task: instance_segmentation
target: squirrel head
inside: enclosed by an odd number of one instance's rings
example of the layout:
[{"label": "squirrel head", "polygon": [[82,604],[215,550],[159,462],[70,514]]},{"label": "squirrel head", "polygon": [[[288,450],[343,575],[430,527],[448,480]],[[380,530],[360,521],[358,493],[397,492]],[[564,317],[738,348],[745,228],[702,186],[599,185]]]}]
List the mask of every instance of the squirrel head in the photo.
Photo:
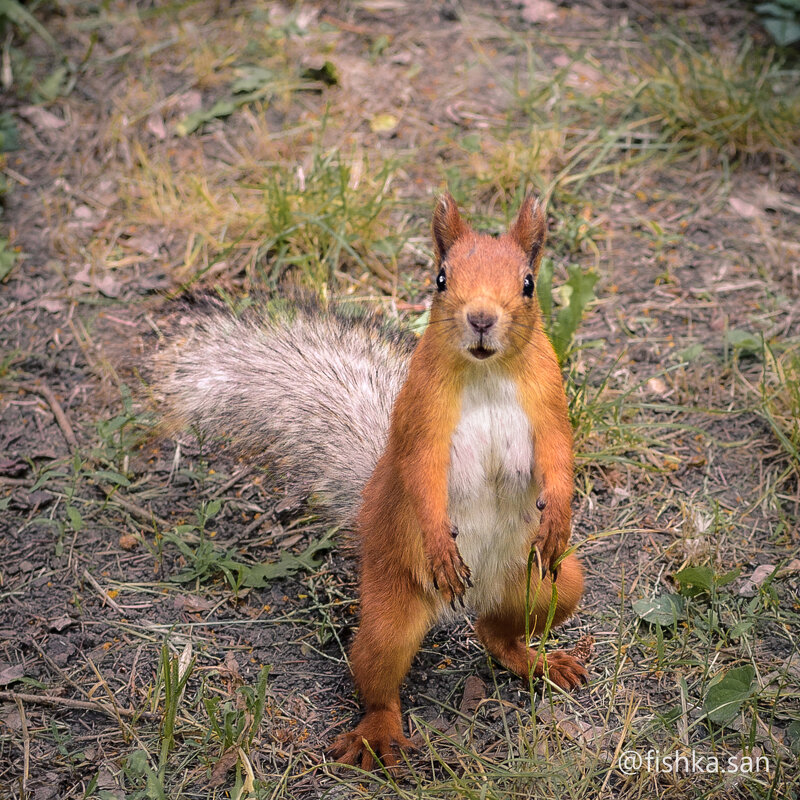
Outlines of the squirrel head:
[{"label": "squirrel head", "polygon": [[440,198],[434,213],[432,227],[437,269],[436,290],[431,311],[429,331],[439,339],[440,345],[472,362],[492,362],[500,358],[508,358],[520,352],[530,342],[533,330],[541,327],[541,314],[534,290],[546,234],[546,222],[543,207],[531,194],[526,197],[514,222],[506,233],[497,238],[476,232],[462,219],[452,195],[445,193]]}]

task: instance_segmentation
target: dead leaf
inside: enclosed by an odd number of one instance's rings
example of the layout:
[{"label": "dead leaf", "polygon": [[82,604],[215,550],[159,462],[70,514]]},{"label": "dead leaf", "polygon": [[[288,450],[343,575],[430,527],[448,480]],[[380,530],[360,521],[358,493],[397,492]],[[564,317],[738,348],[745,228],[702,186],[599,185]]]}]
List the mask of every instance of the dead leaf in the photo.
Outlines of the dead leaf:
[{"label": "dead leaf", "polygon": [[167,139],[167,128],[161,115],[157,113],[153,113],[147,118],[146,128],[154,137],[160,141]]},{"label": "dead leaf", "polygon": [[18,680],[24,676],[25,672],[23,665],[17,664],[19,665],[13,665],[0,669],[0,686],[6,686]]},{"label": "dead leaf", "polygon": [[186,115],[198,111],[202,106],[202,94],[196,90],[191,90],[178,96],[175,100],[175,108],[182,114]]},{"label": "dead leaf", "polygon": [[50,297],[44,297],[35,302],[35,307],[43,309],[50,313],[59,313],[65,310],[66,306],[65,301]]},{"label": "dead leaf", "polygon": [[763,215],[763,211],[755,205],[737,197],[729,197],[729,203],[736,213],[747,219],[753,219]]},{"label": "dead leaf", "polygon": [[213,788],[218,788],[224,783],[228,772],[236,765],[238,758],[238,747],[234,746],[225,751],[213,766],[209,780],[209,786]]},{"label": "dead leaf", "polygon": [[12,706],[8,712],[2,717],[0,717],[0,721],[10,729],[13,730],[20,730],[22,726],[21,717],[18,708]]},{"label": "dead leaf", "polygon": [[521,14],[524,21],[532,24],[553,22],[558,19],[559,14],[557,5],[549,0],[522,0],[521,4]]},{"label": "dead leaf", "polygon": [[65,120],[39,106],[32,105],[25,106],[17,110],[18,115],[25,119],[38,130],[57,130],[62,128],[67,124]]},{"label": "dead leaf", "polygon": [[213,601],[196,595],[182,595],[177,597],[175,603],[176,608],[182,609],[188,613],[201,613],[210,610],[215,604]]},{"label": "dead leaf", "polygon": [[18,458],[4,458],[0,460],[0,475],[7,477],[20,477],[26,473],[30,468],[28,463]]},{"label": "dead leaf", "polygon": [[66,614],[64,614],[48,622],[48,626],[49,630],[59,632],[74,624],[75,621]]},{"label": "dead leaf", "polygon": [[484,682],[477,675],[470,675],[465,682],[464,691],[459,709],[463,715],[472,716],[486,696],[486,687]]},{"label": "dead leaf", "polygon": [[232,678],[240,678],[240,671],[239,666],[233,651],[229,650],[226,654],[224,665],[224,669]]},{"label": "dead leaf", "polygon": [[751,576],[745,580],[739,590],[739,596],[752,597],[756,595],[759,588],[765,581],[769,577],[775,572],[775,566],[770,564],[763,564],[756,567]]},{"label": "dead leaf", "polygon": [[646,383],[647,390],[652,393],[663,397],[667,392],[668,388],[664,380],[659,377],[651,377]]},{"label": "dead leaf", "polygon": [[594,654],[594,645],[595,641],[593,636],[587,634],[580,638],[573,648],[566,652],[586,664],[590,662]]},{"label": "dead leaf", "polygon": [[139,538],[132,534],[122,534],[119,538],[118,545],[124,550],[131,551],[137,548],[139,544]]},{"label": "dead leaf", "polygon": [[398,118],[394,115],[389,113],[374,115],[370,121],[370,128],[373,133],[388,133],[394,130],[397,126],[399,122]]}]

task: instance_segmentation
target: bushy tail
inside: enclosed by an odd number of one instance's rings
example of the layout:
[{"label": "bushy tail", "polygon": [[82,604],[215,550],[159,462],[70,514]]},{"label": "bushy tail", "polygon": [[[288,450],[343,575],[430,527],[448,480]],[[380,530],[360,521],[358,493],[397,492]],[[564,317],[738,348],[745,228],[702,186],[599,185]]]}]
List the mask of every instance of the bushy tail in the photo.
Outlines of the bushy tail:
[{"label": "bushy tail", "polygon": [[363,489],[386,445],[392,404],[404,381],[414,337],[389,329],[374,317],[306,304],[275,316],[264,311],[238,318],[222,310],[191,320],[187,330],[171,337],[156,357],[155,389],[164,403],[164,417],[171,428],[194,425],[204,434],[225,439],[235,451],[261,462],[275,460],[290,482],[316,496],[333,521],[346,525],[354,522]]}]

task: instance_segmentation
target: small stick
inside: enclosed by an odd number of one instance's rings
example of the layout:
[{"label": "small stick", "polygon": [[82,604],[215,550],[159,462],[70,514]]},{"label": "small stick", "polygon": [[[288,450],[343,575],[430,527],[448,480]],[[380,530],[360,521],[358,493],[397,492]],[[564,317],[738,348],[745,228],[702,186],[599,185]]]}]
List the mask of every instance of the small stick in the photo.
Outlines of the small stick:
[{"label": "small stick", "polygon": [[47,695],[39,695],[0,690],[0,700],[47,705],[56,707],[61,706],[69,708],[101,712],[115,718],[122,716],[132,718],[136,717],[150,721],[161,721],[160,715],[154,713],[121,707],[111,708],[104,703],[78,700]]},{"label": "small stick", "polygon": [[38,382],[34,384],[19,384],[22,388],[29,393],[38,394],[48,403],[63,434],[70,447],[74,450],[80,449],[71,425],[67,417],[53,391],[47,386],[42,383]]},{"label": "small stick", "polygon": [[99,484],[107,496],[107,500],[116,504],[136,517],[143,521],[148,522],[155,521],[159,526],[167,528],[171,527],[170,523],[156,515],[152,512],[123,497],[113,488],[103,484]]},{"label": "small stick", "polygon": [[214,499],[220,496],[234,485],[241,479],[245,477],[252,472],[253,467],[246,467],[236,472],[232,477],[210,495],[210,499]]},{"label": "small stick", "polygon": [[124,612],[108,593],[85,568],[83,574],[84,579],[93,586],[98,593],[100,594],[104,601],[122,616],[125,616]]},{"label": "small stick", "polygon": [[23,737],[23,771],[21,788],[24,794],[26,789],[29,775],[30,757],[30,736],[23,704],[19,698],[15,698],[20,717],[21,728]]}]

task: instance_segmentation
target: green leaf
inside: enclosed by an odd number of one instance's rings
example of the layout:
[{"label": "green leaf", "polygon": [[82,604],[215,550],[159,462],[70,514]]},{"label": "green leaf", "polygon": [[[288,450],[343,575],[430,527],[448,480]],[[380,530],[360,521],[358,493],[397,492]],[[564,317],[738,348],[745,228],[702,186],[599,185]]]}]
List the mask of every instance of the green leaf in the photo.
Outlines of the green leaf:
[{"label": "green leaf", "polygon": [[679,363],[689,364],[697,360],[704,351],[702,343],[697,342],[682,350],[675,354],[675,356]]},{"label": "green leaf", "polygon": [[796,720],[789,725],[787,729],[787,735],[790,741],[791,749],[793,753],[800,756],[800,720]]},{"label": "green leaf", "polygon": [[762,23],[778,45],[783,46],[791,45],[800,40],[800,21],[789,19],[773,19],[764,19]]},{"label": "green leaf", "polygon": [[288,552],[282,553],[281,558],[276,562],[249,566],[243,574],[242,585],[246,587],[263,588],[275,579],[287,577],[301,571],[312,571],[317,569],[322,562],[321,554],[333,548],[333,543],[329,535],[322,539],[309,545],[304,552],[296,556]]},{"label": "green leaf", "polygon": [[430,310],[426,310],[412,321],[410,322],[409,327],[412,332],[418,336],[421,336],[424,332],[429,322],[430,314]]},{"label": "green leaf", "polygon": [[176,125],[176,132],[181,136],[185,136],[195,131],[206,123],[214,119],[228,117],[238,108],[252,101],[263,97],[263,88],[252,92],[238,94],[234,97],[225,98],[218,101],[209,109],[192,112]]},{"label": "green leaf", "polygon": [[755,674],[754,668],[749,665],[727,671],[719,676],[709,685],[704,702],[704,710],[709,720],[717,725],[724,726],[728,724],[736,718],[743,703],[752,695],[752,685]]},{"label": "green leaf", "polygon": [[180,136],[185,136],[195,131],[207,122],[217,118],[227,117],[236,109],[238,105],[233,99],[217,101],[210,109],[204,110],[203,109],[193,112],[186,116],[182,122],[178,123],[176,130]]},{"label": "green leaf", "polygon": [[18,256],[18,252],[8,246],[8,240],[0,235],[0,282],[9,275],[17,261]]},{"label": "green leaf", "polygon": [[684,616],[683,598],[674,594],[667,594],[652,598],[643,598],[633,602],[633,609],[638,617],[649,623],[657,623],[663,626],[671,626]]},{"label": "green leaf", "polygon": [[553,260],[548,257],[543,257],[540,263],[539,271],[536,282],[536,292],[542,314],[545,321],[549,322],[552,312],[553,301],[552,294],[552,281],[554,266]]},{"label": "green leaf", "polygon": [[740,350],[745,353],[757,353],[761,352],[762,346],[760,337],[756,336],[749,332],[739,329],[726,330],[725,340],[728,346]]},{"label": "green leaf", "polygon": [[302,77],[308,80],[321,82],[328,86],[338,85],[339,81],[338,73],[334,64],[327,59],[320,67],[309,67],[302,72]]},{"label": "green leaf", "polygon": [[742,620],[735,624],[728,630],[727,634],[730,639],[737,640],[751,629],[754,624],[754,620]]},{"label": "green leaf", "polygon": [[0,115],[0,152],[5,152],[15,150],[19,147],[19,136],[16,121],[12,114],[8,112],[2,112]]},{"label": "green leaf", "polygon": [[130,486],[130,482],[127,477],[115,471],[109,470],[99,470],[91,473],[92,477],[102,481],[106,481],[119,486]]},{"label": "green leaf", "polygon": [[80,532],[84,527],[84,522],[79,512],[73,506],[68,506],[66,510],[72,529],[76,532]]},{"label": "green leaf", "polygon": [[221,508],[221,500],[217,498],[209,502],[205,508],[205,518],[210,519],[217,515]]},{"label": "green leaf", "polygon": [[580,265],[572,264],[567,266],[568,279],[563,288],[568,292],[568,303],[560,309],[550,331],[551,337],[559,362],[563,362],[571,347],[574,336],[580,324],[586,306],[595,298],[594,287],[599,277],[597,273],[593,270],[584,271]]},{"label": "green leaf", "polygon": [[0,21],[4,17],[8,18],[14,23],[21,27],[26,27],[31,29],[37,33],[52,49],[56,50],[60,49],[51,35],[33,15],[28,11],[24,7],[21,3],[16,0],[0,0]]},{"label": "green leaf", "polygon": [[714,571],[708,567],[689,566],[675,574],[675,578],[683,587],[695,587],[702,590],[710,592],[714,585]]},{"label": "green leaf", "polygon": [[249,66],[241,68],[238,72],[239,76],[235,82],[231,85],[231,90],[234,94],[238,94],[246,92],[253,92],[257,90],[263,89],[275,80],[275,74],[272,70],[258,66]]}]

